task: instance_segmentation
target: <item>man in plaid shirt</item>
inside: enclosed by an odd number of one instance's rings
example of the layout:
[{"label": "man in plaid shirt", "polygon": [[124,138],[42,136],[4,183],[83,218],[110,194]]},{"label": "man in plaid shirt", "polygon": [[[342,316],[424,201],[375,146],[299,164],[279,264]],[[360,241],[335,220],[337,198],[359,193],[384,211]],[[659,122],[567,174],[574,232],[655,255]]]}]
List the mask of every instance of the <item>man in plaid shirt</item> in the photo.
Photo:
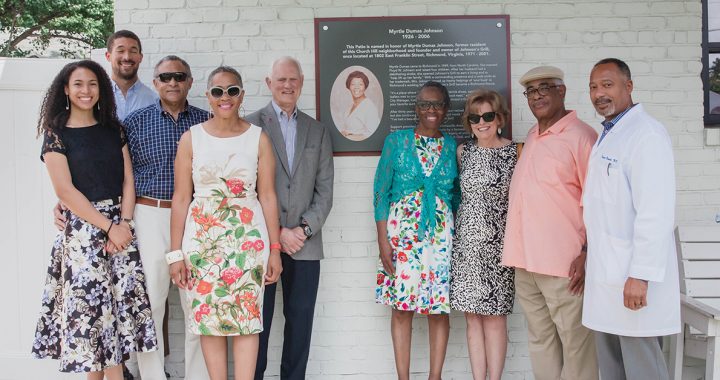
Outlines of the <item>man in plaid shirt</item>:
[{"label": "man in plaid shirt", "polygon": [[[179,138],[192,126],[208,120],[208,112],[188,104],[187,98],[193,79],[189,65],[181,58],[171,55],[161,59],[155,66],[153,83],[159,96],[159,101],[131,113],[124,121],[133,167],[136,192],[136,204],[134,217],[139,248],[145,271],[147,289],[156,326],[162,326],[169,289],[170,277],[164,254],[170,250],[170,224],[171,202],[174,186],[174,162]],[[192,380],[209,378],[201,350],[199,336],[185,333],[185,378]],[[159,351],[137,354],[139,368],[142,379],[165,380],[163,338],[159,332],[158,337]],[[181,294],[181,306],[186,314],[185,297]]]}]

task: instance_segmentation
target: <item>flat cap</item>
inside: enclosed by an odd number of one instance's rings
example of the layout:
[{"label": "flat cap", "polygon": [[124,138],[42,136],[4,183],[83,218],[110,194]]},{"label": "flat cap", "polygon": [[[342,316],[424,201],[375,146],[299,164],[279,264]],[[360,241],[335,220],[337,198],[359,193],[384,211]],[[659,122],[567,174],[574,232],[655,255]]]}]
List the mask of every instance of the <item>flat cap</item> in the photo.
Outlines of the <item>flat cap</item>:
[{"label": "flat cap", "polygon": [[542,79],[557,79],[564,80],[564,74],[562,70],[556,67],[552,66],[539,66],[530,70],[526,73],[519,79],[519,83],[524,87],[526,87],[527,83],[535,80]]}]

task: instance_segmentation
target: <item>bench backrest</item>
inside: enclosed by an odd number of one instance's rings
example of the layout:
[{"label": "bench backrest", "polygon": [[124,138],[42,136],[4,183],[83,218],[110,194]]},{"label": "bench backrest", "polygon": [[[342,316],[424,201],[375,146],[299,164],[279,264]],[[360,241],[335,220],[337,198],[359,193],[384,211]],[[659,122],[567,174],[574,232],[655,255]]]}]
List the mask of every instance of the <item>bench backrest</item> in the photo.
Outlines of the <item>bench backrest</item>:
[{"label": "bench backrest", "polygon": [[681,277],[680,286],[681,292],[720,310],[720,225],[715,226],[678,226],[675,231],[680,273]]}]

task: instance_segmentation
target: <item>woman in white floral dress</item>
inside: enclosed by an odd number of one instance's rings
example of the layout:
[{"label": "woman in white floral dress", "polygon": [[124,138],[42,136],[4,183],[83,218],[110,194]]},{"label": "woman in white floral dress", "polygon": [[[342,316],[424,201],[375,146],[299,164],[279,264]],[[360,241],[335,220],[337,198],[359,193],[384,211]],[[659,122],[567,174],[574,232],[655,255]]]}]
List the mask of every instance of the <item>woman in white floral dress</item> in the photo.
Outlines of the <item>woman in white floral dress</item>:
[{"label": "woman in white floral dress", "polygon": [[181,249],[181,260],[171,264],[170,271],[174,283],[188,290],[186,300],[190,308],[187,326],[190,333],[201,335],[201,344],[210,377],[216,379],[227,379],[227,337],[232,336],[235,379],[252,379],[258,350],[258,335],[262,330],[262,307],[264,284],[277,281],[281,270],[277,202],[274,188],[275,160],[269,138],[258,128],[237,116],[244,94],[240,74],[230,67],[219,67],[209,74],[207,97],[215,117],[206,122],[194,126],[180,138],[175,167],[175,188],[172,205],[171,228],[171,255]]},{"label": "woman in white floral dress", "polygon": [[456,185],[457,167],[455,158],[456,144],[454,138],[440,129],[450,106],[450,97],[446,87],[437,82],[429,81],[423,85],[417,95],[415,109],[419,124],[415,128],[395,131],[386,138],[376,172],[374,186],[374,204],[379,250],[379,258],[376,282],[376,302],[392,307],[391,329],[398,380],[408,380],[410,375],[410,356],[413,316],[417,314],[427,315],[429,338],[429,380],[440,380],[449,334],[450,297],[449,293],[450,259],[452,250],[453,212],[457,203],[458,189]]}]

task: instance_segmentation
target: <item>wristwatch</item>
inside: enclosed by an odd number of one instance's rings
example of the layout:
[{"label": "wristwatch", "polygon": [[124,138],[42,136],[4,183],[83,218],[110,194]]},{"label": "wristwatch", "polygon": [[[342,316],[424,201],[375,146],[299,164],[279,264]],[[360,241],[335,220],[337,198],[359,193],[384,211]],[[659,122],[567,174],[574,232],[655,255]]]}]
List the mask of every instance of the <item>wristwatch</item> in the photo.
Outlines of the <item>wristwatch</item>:
[{"label": "wristwatch", "polygon": [[303,220],[300,225],[301,229],[302,227],[303,232],[307,238],[311,238],[313,234],[312,230],[305,220]]}]

